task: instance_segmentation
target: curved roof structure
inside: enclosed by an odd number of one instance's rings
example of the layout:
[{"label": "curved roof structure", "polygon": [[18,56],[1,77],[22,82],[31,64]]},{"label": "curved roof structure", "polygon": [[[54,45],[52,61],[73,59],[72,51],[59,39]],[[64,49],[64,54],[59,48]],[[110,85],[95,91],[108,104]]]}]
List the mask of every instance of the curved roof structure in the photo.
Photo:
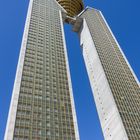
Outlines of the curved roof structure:
[{"label": "curved roof structure", "polygon": [[68,15],[68,16],[73,17],[77,15],[83,10],[84,6],[82,0],[55,0],[67,11]]}]

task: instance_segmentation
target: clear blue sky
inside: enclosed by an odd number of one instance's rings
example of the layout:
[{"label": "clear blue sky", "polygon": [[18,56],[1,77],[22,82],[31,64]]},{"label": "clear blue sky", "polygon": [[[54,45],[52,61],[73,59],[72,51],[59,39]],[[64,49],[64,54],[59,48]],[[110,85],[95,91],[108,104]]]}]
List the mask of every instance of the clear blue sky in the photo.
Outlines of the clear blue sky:
[{"label": "clear blue sky", "polygon": [[[3,139],[7,118],[8,112],[12,91],[15,75],[18,58],[25,20],[29,0],[1,0],[0,3],[0,140],[4,140]],[[85,4],[95,8],[100,9],[103,13],[112,30],[116,37],[139,80],[140,80],[140,13],[140,1],[138,0],[85,0]],[[76,105],[76,109],[77,113],[79,129],[81,140],[103,140],[103,138],[98,117],[95,106],[90,87],[85,67],[82,56],[80,50],[78,38],[76,34],[71,32],[71,28],[67,25],[65,28],[67,40],[67,45],[70,64],[71,68],[70,67],[72,78],[73,88]]]}]

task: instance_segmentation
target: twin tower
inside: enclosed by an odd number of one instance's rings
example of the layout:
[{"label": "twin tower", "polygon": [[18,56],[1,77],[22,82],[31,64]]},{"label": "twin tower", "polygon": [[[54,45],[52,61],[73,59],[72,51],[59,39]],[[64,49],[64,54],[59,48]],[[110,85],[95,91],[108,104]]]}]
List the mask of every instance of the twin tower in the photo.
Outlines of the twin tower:
[{"label": "twin tower", "polygon": [[79,136],[76,116],[71,82],[66,45],[65,40],[63,23],[66,22],[73,25],[73,31],[77,32],[80,38],[80,44],[88,74],[101,125],[104,137],[105,140],[140,140],[140,88],[136,77],[121,49],[104,18],[100,10],[88,7],[85,10],[81,0],[30,0],[20,53],[15,80],[9,113],[5,135],[5,140],[80,140]]}]

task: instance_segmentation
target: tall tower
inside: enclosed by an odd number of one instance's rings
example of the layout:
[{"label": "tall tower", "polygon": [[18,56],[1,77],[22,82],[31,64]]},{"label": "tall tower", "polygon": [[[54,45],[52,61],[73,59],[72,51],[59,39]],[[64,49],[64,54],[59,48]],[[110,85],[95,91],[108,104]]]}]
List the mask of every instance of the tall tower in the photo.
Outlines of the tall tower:
[{"label": "tall tower", "polygon": [[82,0],[30,0],[30,1],[22,43],[21,48],[14,87],[12,97],[8,119],[5,136],[5,140],[79,140],[78,130],[71,83],[65,39],[63,25],[63,21],[73,25],[73,30],[79,34],[80,38],[80,43],[91,86],[104,136],[105,140],[140,140],[140,89],[138,81],[135,75],[105,20],[102,14],[99,10],[88,7],[84,10]]},{"label": "tall tower", "polygon": [[112,33],[102,14],[99,10],[88,7],[77,17],[82,19],[81,25],[80,22],[75,23],[74,30],[79,33],[80,39],[81,48],[87,70],[91,86],[99,117],[105,140],[140,140],[140,88],[138,80],[135,75],[129,64],[120,47]]},{"label": "tall tower", "polygon": [[[73,16],[81,11],[83,7],[80,0],[76,2],[76,4],[72,6],[68,1],[64,0],[63,2],[66,4],[66,10],[69,5],[73,7],[66,12],[56,0],[30,0],[24,33],[21,48],[17,70],[11,102],[5,136],[5,140],[79,140],[79,136],[78,131],[75,110],[72,89],[67,55],[67,51],[65,41],[62,16],[61,12],[66,13],[68,12],[68,16]],[[61,3],[62,1],[58,1]]]}]

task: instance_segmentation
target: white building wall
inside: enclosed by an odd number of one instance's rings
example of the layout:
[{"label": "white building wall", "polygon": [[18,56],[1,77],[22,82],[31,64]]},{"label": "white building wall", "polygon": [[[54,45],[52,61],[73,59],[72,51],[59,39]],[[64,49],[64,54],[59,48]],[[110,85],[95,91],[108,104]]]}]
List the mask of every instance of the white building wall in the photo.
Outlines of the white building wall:
[{"label": "white building wall", "polygon": [[128,138],[121,119],[116,105],[110,88],[101,63],[95,47],[94,43],[87,25],[85,20],[84,18],[83,25],[83,26],[80,33],[80,43],[82,47],[82,50],[85,63],[90,81],[91,89],[92,87],[93,94],[97,109],[101,125],[103,133],[105,140],[128,140]]}]

